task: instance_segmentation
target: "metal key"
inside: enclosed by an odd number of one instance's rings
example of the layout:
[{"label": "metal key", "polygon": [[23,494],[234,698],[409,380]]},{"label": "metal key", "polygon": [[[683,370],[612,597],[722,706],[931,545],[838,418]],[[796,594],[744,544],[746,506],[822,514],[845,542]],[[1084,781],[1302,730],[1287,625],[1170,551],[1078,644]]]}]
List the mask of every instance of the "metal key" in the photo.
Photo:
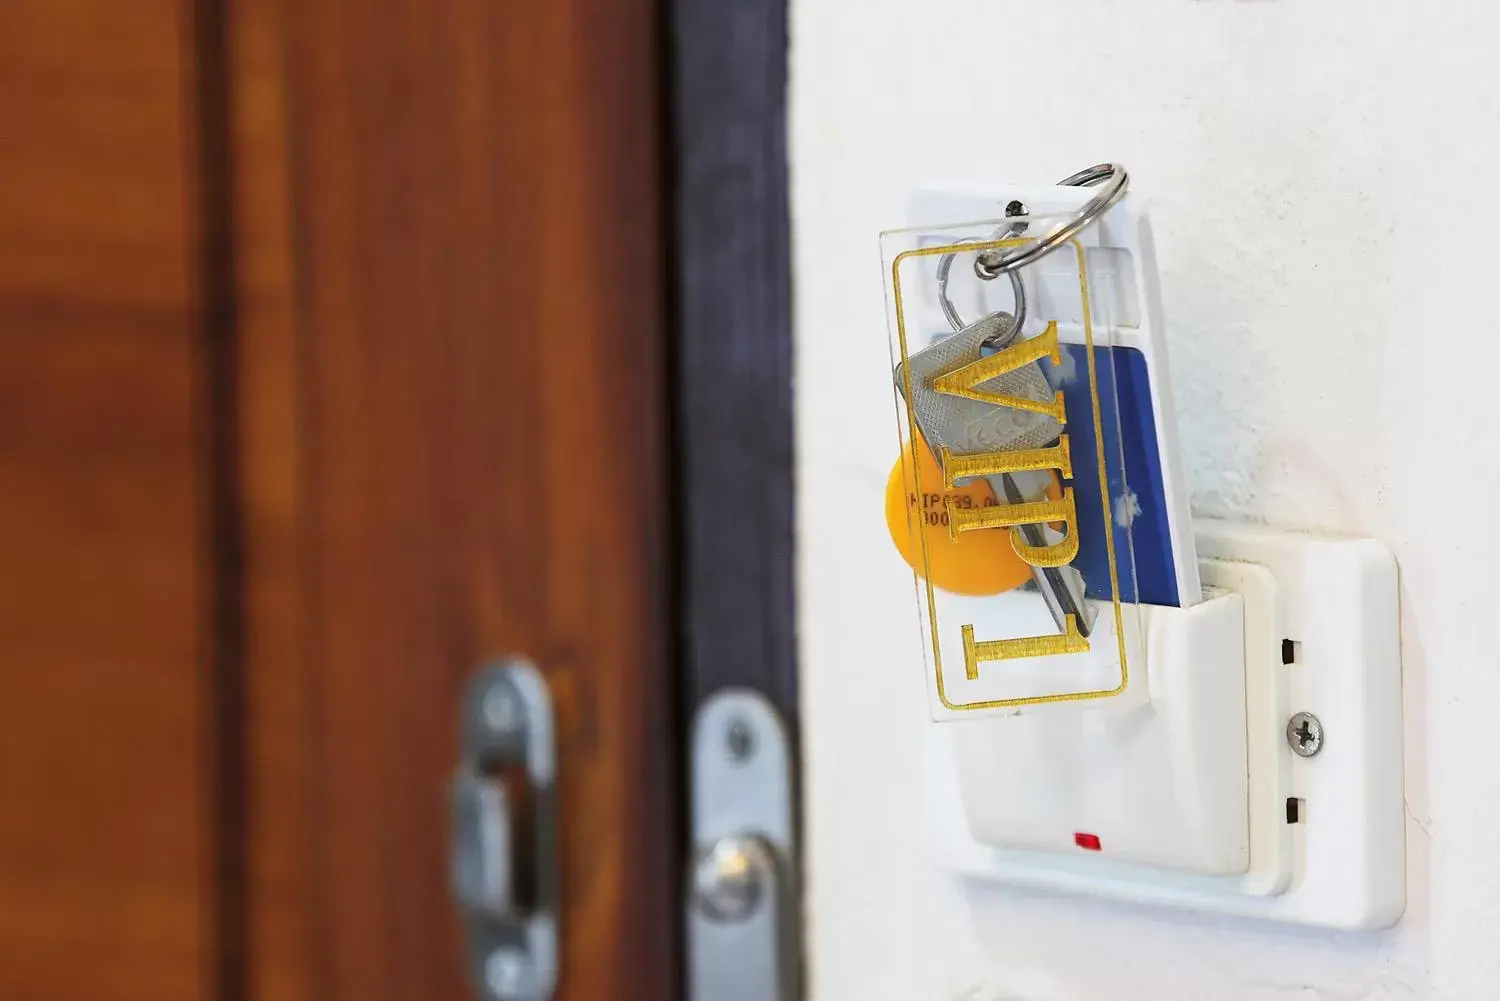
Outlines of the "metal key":
[{"label": "metal key", "polygon": [[[1012,315],[1003,312],[992,314],[910,356],[911,403],[920,431],[939,462],[943,446],[956,455],[1041,448],[1055,444],[1063,428],[1051,415],[936,392],[932,387],[933,379],[982,358],[986,348],[1004,348],[1014,341],[1018,333]],[[1090,635],[1096,612],[1085,600],[1083,576],[1074,567],[1033,567],[1033,577],[1060,631],[1066,629],[1066,617],[1073,614],[1080,635]],[[1037,361],[982,384],[987,391],[1043,402],[1051,401],[1054,392]],[[1052,474],[1042,471],[1035,473],[1003,474],[987,478],[997,495],[1012,504],[1045,498]],[[1018,526],[1028,545],[1043,546],[1057,542],[1063,536],[1043,523]],[[906,367],[899,364],[894,374],[901,393],[906,394]]]}]

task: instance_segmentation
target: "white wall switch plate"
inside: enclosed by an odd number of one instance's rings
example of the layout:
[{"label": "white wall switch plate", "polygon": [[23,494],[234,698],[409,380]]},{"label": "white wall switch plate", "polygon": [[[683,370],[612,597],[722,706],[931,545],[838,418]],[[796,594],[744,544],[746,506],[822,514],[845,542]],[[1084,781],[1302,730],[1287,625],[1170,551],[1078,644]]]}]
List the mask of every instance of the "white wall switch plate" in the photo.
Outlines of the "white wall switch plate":
[{"label": "white wall switch plate", "polygon": [[[1080,710],[1071,723],[1061,714],[932,724],[928,729],[927,768],[933,839],[945,867],[968,876],[1098,896],[1346,929],[1385,927],[1397,921],[1406,903],[1401,697],[1396,568],[1388,550],[1372,540],[1337,539],[1201,520],[1194,525],[1204,581],[1229,593],[1190,609],[1148,609],[1150,707],[1135,709],[1137,726],[1103,722],[1108,710]],[[1191,670],[1218,672],[1227,634],[1223,614],[1243,608],[1243,688],[1191,678]],[[1292,752],[1287,723],[1296,712],[1311,712],[1322,723],[1323,745],[1311,758]],[[1240,698],[1237,721],[1225,722],[1228,698]],[[1003,730],[1014,725],[1050,728],[1047,741],[1025,729]],[[1224,788],[1245,799],[1243,812],[1227,804]],[[1229,731],[1213,733],[1201,725],[1210,719]]]}]

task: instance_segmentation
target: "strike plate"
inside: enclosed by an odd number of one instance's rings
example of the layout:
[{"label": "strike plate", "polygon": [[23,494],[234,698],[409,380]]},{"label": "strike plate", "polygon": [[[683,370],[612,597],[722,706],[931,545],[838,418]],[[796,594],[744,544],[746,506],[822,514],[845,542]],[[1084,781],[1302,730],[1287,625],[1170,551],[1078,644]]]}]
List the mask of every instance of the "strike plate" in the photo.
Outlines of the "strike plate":
[{"label": "strike plate", "polygon": [[[558,933],[556,915],[560,897],[556,854],[555,735],[551,700],[541,674],[529,661],[512,657],[482,671],[467,692],[460,713],[461,760],[452,784],[451,887],[466,926],[473,978],[481,1001],[546,1001],[553,996],[558,976]],[[507,772],[525,784],[507,787]]]},{"label": "strike plate", "polygon": [[686,909],[688,940],[688,997],[693,1001],[792,1001],[798,989],[794,823],[791,757],[786,731],[774,708],[761,694],[752,691],[732,690],[718,693],[703,703],[694,721],[691,751],[691,827],[693,850]]}]

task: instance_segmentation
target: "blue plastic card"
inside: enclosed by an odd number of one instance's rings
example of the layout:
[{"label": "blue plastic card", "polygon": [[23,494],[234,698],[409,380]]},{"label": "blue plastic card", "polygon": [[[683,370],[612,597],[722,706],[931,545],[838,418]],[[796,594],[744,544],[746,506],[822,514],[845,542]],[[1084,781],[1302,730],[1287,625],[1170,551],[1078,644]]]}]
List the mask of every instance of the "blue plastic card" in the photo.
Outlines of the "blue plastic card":
[{"label": "blue plastic card", "polygon": [[[1148,371],[1142,351],[1123,347],[1095,347],[1095,361],[1106,383],[1114,383],[1118,408],[1105,408],[1101,413],[1115,548],[1122,565],[1119,575],[1122,601],[1175,606],[1181,604]],[[1075,463],[1072,484],[1079,496],[1080,551],[1073,564],[1083,573],[1088,598],[1112,599],[1102,516],[1103,505],[1094,500],[1101,490],[1096,464]],[[1081,344],[1065,344],[1063,366],[1044,365],[1051,384],[1064,391],[1068,427],[1075,454],[1088,454],[1095,449],[1093,414],[1087,394],[1066,392],[1068,385],[1087,364],[1087,348]]]}]

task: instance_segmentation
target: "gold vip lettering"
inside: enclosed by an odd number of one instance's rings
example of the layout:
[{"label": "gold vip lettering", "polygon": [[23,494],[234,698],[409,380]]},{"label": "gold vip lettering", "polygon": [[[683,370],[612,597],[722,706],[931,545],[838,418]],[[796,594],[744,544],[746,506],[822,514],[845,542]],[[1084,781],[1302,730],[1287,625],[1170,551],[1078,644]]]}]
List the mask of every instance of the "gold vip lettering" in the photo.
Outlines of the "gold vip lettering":
[{"label": "gold vip lettering", "polygon": [[[967,531],[1010,529],[1010,543],[1019,557],[1031,566],[1047,568],[1068,565],[1078,554],[1077,515],[1073,488],[1067,487],[1056,500],[1040,500],[950,511],[949,529],[952,539]],[[1041,402],[979,389],[983,384],[1047,356],[1055,364],[1062,362],[1055,321],[1039,336],[1019,343],[933,379],[934,391],[1001,406],[1047,414],[1063,425],[1066,421],[1063,394],[1057,391],[1051,401]],[[1064,432],[1055,445],[1047,448],[972,454],[953,454],[944,446],[940,455],[946,488],[952,489],[958,479],[1054,469],[1065,479],[1073,478],[1069,437]],[[979,662],[1081,652],[1089,650],[1089,640],[1080,634],[1075,615],[1067,615],[1063,633],[983,642],[975,639],[973,625],[962,626],[966,673],[969,680],[977,679]],[[1026,524],[1062,524],[1065,536],[1055,544],[1029,545],[1020,528]]]}]

